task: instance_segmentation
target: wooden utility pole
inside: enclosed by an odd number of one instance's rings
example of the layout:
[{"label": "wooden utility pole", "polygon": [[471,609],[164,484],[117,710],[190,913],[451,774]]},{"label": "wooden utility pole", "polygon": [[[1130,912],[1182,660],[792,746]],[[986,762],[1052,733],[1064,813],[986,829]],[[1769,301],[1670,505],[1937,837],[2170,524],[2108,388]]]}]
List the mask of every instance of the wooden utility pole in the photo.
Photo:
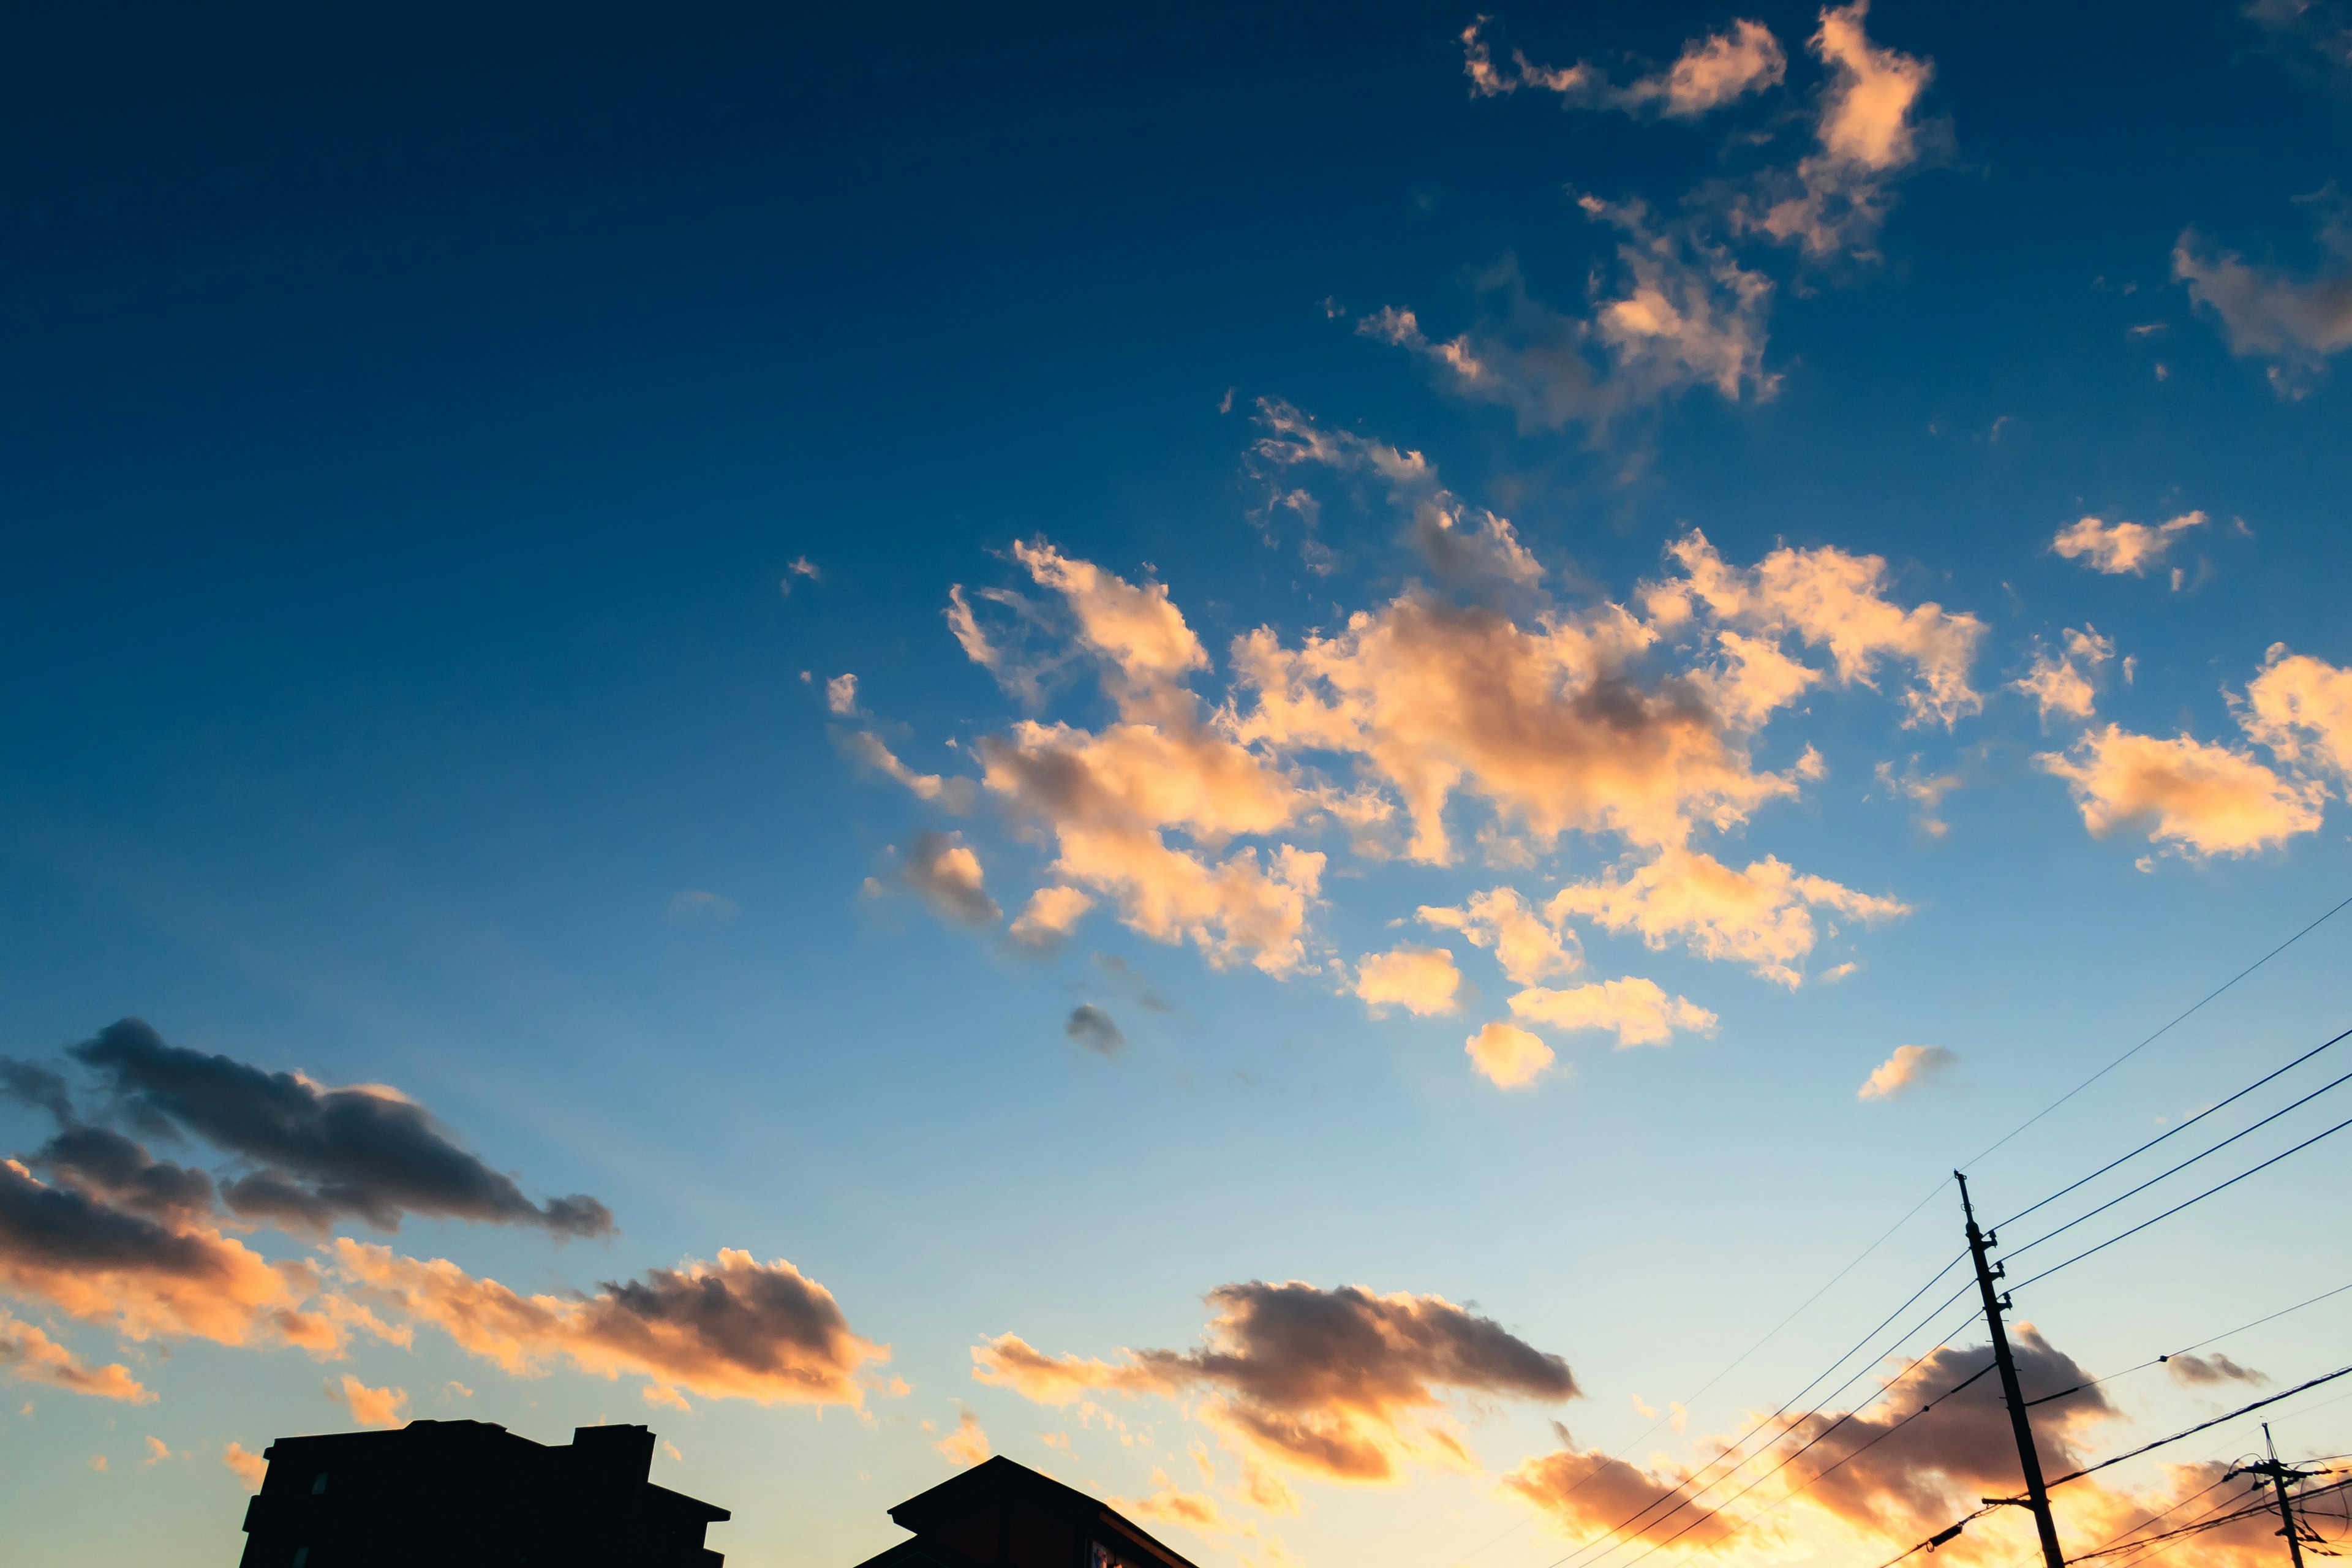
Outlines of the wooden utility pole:
[{"label": "wooden utility pole", "polygon": [[2045,1568],[2065,1568],[2030,1422],[2003,1321],[2003,1313],[2010,1304],[2006,1297],[1996,1293],[1994,1281],[2003,1276],[2003,1268],[1988,1262],[1988,1248],[1997,1244],[1997,1236],[1981,1233],[1975,1220],[1964,1174],[1954,1172],[1963,1201],[1967,1237],[1975,1268],[1995,1359],[2020,1455],[2028,1505],[2033,1513]]},{"label": "wooden utility pole", "polygon": [[2303,1480],[2314,1473],[2284,1465],[2277,1458],[2268,1423],[2263,1423],[2267,1458],[2264,1462],[2232,1468],[2223,1479],[2246,1474],[2263,1476],[2271,1480],[2283,1525],[2281,1532],[2288,1542],[2293,1568],[2304,1568],[2300,1534],[2286,1486],[2289,1480]]}]

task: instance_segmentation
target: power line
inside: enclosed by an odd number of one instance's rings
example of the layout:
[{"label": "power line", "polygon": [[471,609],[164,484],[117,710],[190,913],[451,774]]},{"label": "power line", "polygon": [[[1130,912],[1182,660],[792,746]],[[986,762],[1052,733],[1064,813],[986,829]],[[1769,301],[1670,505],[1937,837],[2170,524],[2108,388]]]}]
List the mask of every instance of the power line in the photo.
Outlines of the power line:
[{"label": "power line", "polygon": [[2081,1179],[2000,1222],[1994,1229],[2004,1228],[2095,1180],[2200,1121],[2352,1036],[2350,1029],[2309,1050],[2279,1068],[2136,1148]]},{"label": "power line", "polygon": [[2334,1289],[2230,1330],[2221,1331],[2170,1352],[2161,1354],[2137,1364],[2026,1402],[2029,1406],[2050,1403],[2169,1361],[2347,1292],[2352,1290],[2352,1283]]},{"label": "power line", "polygon": [[2352,897],[2347,897],[2116,1058],[1961,1165],[1962,1170],[1972,1167],[2132,1058],[2351,904]]}]

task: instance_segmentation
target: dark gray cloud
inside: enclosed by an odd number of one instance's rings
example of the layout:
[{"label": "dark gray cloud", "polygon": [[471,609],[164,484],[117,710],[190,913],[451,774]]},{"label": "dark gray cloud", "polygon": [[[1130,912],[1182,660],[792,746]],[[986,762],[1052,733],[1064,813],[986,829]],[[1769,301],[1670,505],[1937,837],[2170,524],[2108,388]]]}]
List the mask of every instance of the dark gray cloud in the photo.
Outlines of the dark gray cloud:
[{"label": "dark gray cloud", "polygon": [[108,1205],[77,1188],[42,1184],[0,1163],[0,1277],[27,1270],[51,1272],[67,1270],[127,1274],[157,1274],[205,1280],[223,1272],[215,1244]]},{"label": "dark gray cloud", "polygon": [[205,1171],[154,1159],[143,1146],[121,1133],[92,1125],[68,1126],[41,1147],[33,1163],[50,1169],[69,1184],[95,1194],[118,1205],[160,1218],[207,1215],[214,1209],[214,1181]]},{"label": "dark gray cloud", "polygon": [[0,1099],[11,1100],[49,1112],[61,1126],[72,1124],[76,1120],[65,1079],[54,1070],[0,1056]]},{"label": "dark gray cloud", "polygon": [[2175,1381],[2190,1385],[2209,1385],[2227,1382],[2263,1384],[2272,1381],[2267,1374],[2235,1362],[2226,1354],[2216,1352],[2202,1356],[2187,1353],[2175,1354],[2166,1359],[2167,1371]]},{"label": "dark gray cloud", "polygon": [[1003,915],[1000,906],[983,889],[982,867],[976,856],[961,843],[960,835],[924,829],[911,839],[900,870],[901,880],[940,917],[979,928],[993,924]]},{"label": "dark gray cloud", "polygon": [[1123,1033],[1108,1015],[1093,1004],[1081,1004],[1072,1010],[1064,1026],[1065,1035],[1085,1048],[1106,1057],[1114,1057],[1123,1051],[1127,1043]]},{"label": "dark gray cloud", "polygon": [[327,1089],[288,1072],[270,1073],[227,1058],[170,1046],[146,1023],[131,1017],[111,1025],[68,1053],[94,1072],[133,1125],[195,1137],[258,1168],[224,1186],[221,1196],[238,1213],[319,1229],[348,1216],[393,1231],[407,1214],[533,1226],[562,1237],[604,1235],[614,1227],[608,1208],[583,1194],[533,1205],[511,1179],[456,1145],[425,1109],[388,1090],[367,1088]]}]

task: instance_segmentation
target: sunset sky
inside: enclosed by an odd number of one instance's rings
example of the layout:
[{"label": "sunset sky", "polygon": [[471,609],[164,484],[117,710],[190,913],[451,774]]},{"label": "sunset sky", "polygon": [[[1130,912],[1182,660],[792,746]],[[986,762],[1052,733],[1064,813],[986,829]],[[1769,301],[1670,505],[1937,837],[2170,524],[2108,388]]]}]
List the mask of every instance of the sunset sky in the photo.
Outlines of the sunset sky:
[{"label": "sunset sky", "polygon": [[[903,1537],[884,1510],[993,1452],[1105,1497],[1205,1568],[1554,1568],[1881,1563],[2020,1483],[1993,1380],[1906,1421],[1988,1358],[1960,1271],[1959,1164],[1987,1223],[2007,1219],[2351,1026],[2352,710],[2352,8],[2338,0],[2176,6],[1474,6],[65,7],[12,16],[0,52],[0,1506],[11,1568],[225,1564],[275,1436],[469,1416],[552,1443],[601,1420],[656,1428],[655,1479],[734,1510],[710,1542],[744,1568],[848,1568]],[[2070,1471],[2352,1363],[2352,1260],[2340,1214],[2352,1139],[2326,1141],[2047,1279],[2024,1280],[2352,1117],[2351,1040],[2002,1232],[2013,1250],[2243,1128],[2243,1139],[2015,1258],[2021,1363],[2035,1414],[2051,1469]],[[2161,1509],[2195,1519],[2261,1433],[2248,1417],[2061,1489],[2061,1535],[2084,1552]],[[2352,1377],[2263,1412],[2294,1458],[2352,1453]],[[2168,1561],[2256,1568],[2284,1550],[2262,1519],[2193,1540]],[[1939,1552],[1969,1568],[2029,1557],[2030,1521],[2000,1510]]]}]

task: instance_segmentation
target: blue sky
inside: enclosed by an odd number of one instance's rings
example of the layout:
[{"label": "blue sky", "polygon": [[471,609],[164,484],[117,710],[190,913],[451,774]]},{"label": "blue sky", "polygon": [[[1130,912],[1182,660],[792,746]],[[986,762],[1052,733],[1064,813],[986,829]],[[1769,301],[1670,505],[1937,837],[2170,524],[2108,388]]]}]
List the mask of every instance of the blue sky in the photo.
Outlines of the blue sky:
[{"label": "blue sky", "polygon": [[[1117,1500],[1199,1561],[1532,1568],[1647,1550],[1598,1507],[1672,1488],[1849,1346],[1958,1247],[1957,1197],[1936,1182],[2352,893],[2346,349],[2352,346],[2352,17],[2328,5],[1945,12],[1877,7],[1190,10],[1175,18],[903,8],[824,18],[614,7],[203,20],[133,7],[12,23],[0,100],[0,454],[11,550],[0,583],[0,968],[10,1182],[0,1200],[0,1499],[29,1563],[200,1563],[239,1549],[240,1452],[356,1421],[470,1415],[551,1441],[596,1419],[648,1421],[673,1445],[656,1477],[736,1510],[712,1541],[739,1563],[848,1565],[898,1538],[882,1511],[988,1447]],[[2329,1142],[2020,1297],[2058,1374],[2116,1371],[2352,1281],[2325,1214],[2344,1156]],[[2018,1209],[2343,1029],[2340,916],[1969,1170],[1989,1212]],[[1797,1496],[1772,1479],[1669,1549],[1875,1564],[2014,1476],[1997,1408],[1962,1405]],[[2053,1415],[2050,1440],[2095,1458],[2340,1364],[2347,1296],[2217,1346],[2273,1382],[2143,1371]],[[1984,1343],[1968,1325],[1871,1350],[1832,1412],[1902,1413]],[[2335,1123],[2323,1099],[2075,1232],[2095,1240]],[[2211,1479],[2149,1459],[2061,1515],[2078,1549]],[[666,1289],[700,1280],[745,1303],[751,1350],[702,1337]],[[204,1188],[171,1204],[91,1163],[127,1141]],[[2297,1453],[2352,1447],[2323,1390],[2275,1415]],[[2326,1058],[2188,1135],[2226,1134],[2327,1079]],[[128,1250],[68,1264],[29,1216],[65,1214]],[[1728,1375],[1708,1381],[1927,1197],[1914,1217]],[[496,1343],[454,1315],[496,1281],[517,1314]],[[2027,1537],[1995,1519],[1952,1548],[1989,1563]],[[2275,1540],[2221,1533],[2201,1549],[2252,1563]],[[257,1095],[286,1119],[264,1139],[230,1115]]]}]

